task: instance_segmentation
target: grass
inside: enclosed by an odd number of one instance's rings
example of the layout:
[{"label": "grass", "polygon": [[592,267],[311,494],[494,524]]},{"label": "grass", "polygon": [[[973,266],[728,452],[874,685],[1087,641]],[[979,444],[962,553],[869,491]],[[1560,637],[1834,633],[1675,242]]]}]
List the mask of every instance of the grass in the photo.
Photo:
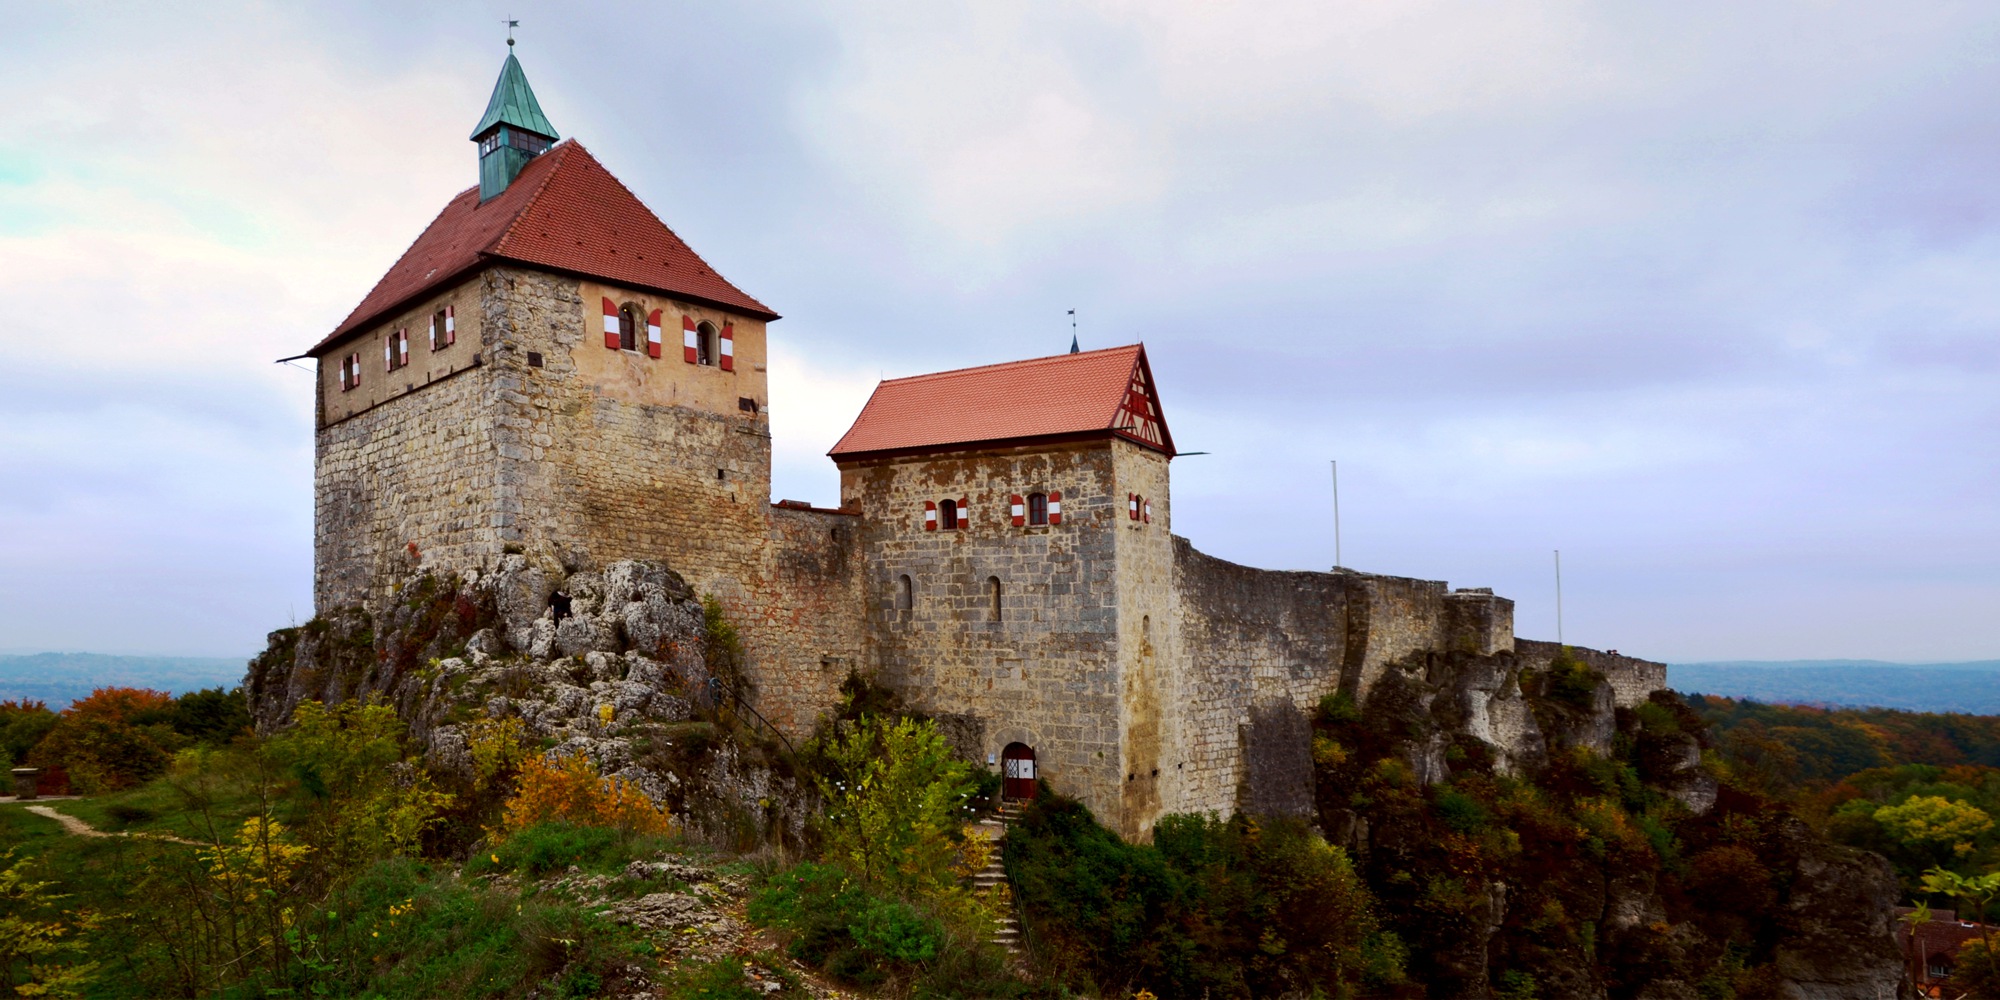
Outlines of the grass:
[{"label": "grass", "polygon": [[[203,842],[212,842],[212,835],[201,813],[191,805],[186,795],[163,778],[133,788],[89,797],[48,803],[55,809],[83,820],[95,828],[109,832],[157,832]],[[256,810],[254,801],[245,791],[227,791],[209,804],[216,830],[229,834]]]}]

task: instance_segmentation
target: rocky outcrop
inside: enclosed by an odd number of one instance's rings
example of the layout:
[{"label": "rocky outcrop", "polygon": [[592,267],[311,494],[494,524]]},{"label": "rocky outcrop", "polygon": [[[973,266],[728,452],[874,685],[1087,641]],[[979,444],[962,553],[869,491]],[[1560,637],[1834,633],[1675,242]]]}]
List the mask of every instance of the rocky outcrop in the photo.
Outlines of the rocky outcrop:
[{"label": "rocky outcrop", "polygon": [[267,650],[251,662],[244,688],[260,732],[285,726],[302,700],[377,699],[395,707],[432,764],[447,771],[470,770],[465,726],[482,718],[518,718],[530,739],[546,744],[549,756],[586,755],[604,773],[624,778],[673,809],[690,834],[738,847],[773,836],[795,841],[802,836],[807,803],[781,748],[737,697],[741,683],[719,652],[701,603],[680,576],[658,562],[626,561],[552,580],[516,555],[491,573],[449,578],[420,573],[406,580],[386,607],[334,611],[302,626],[272,633]]},{"label": "rocky outcrop", "polygon": [[1526,645],[1522,652],[1414,654],[1387,666],[1363,703],[1322,707],[1318,796],[1322,829],[1356,854],[1385,905],[1422,918],[1400,925],[1425,958],[1424,977],[1432,990],[1455,996],[1486,996],[1509,976],[1550,998],[1693,998],[1727,988],[1809,1000],[1898,997],[1903,977],[1890,922],[1899,887],[1883,858],[1829,843],[1778,806],[1723,787],[1705,760],[1706,729],[1678,696],[1655,685],[1644,691],[1645,661]]}]

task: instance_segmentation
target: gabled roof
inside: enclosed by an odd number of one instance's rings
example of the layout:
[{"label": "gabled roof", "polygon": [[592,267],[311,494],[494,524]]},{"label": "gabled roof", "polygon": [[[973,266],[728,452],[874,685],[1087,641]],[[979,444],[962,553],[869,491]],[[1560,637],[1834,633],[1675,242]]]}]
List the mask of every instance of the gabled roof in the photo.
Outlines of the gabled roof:
[{"label": "gabled roof", "polygon": [[575,140],[568,140],[528,163],[507,189],[481,205],[477,185],[462,192],[451,201],[342,323],[306,355],[317,355],[338,340],[490,263],[513,263],[590,277],[619,285],[693,299],[767,320],[779,318],[773,311],[720,276]]},{"label": "gabled roof", "polygon": [[510,51],[504,63],[485,112],[470,138],[476,141],[492,126],[504,123],[542,136],[552,141],[560,137],[543,113],[518,60]]},{"label": "gabled roof", "polygon": [[[1065,438],[1120,436],[1172,456],[1175,452],[1160,411],[1144,349],[1141,344],[882,381],[847,432],[829,453],[836,460]],[[1156,432],[1148,433],[1143,424],[1156,424]]]}]

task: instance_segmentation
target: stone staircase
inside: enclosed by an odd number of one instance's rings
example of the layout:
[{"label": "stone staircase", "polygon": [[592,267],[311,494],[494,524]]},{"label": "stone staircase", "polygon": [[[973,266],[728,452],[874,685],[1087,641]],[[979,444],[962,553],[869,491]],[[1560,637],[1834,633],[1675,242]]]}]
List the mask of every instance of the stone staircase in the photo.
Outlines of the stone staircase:
[{"label": "stone staircase", "polygon": [[[972,886],[982,892],[1008,883],[1001,857],[1000,844],[1009,826],[1018,819],[1021,813],[1020,804],[1005,800],[992,817],[980,821],[975,827],[976,831],[994,841],[994,850],[987,865],[972,876]],[[999,918],[993,941],[1017,957],[1021,952],[1021,931],[1017,917],[1012,911]]]}]

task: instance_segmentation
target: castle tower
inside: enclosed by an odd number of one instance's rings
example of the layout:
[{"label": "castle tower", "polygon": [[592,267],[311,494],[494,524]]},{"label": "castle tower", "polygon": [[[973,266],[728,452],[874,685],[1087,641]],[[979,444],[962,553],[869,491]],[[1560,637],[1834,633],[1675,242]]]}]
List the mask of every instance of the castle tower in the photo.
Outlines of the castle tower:
[{"label": "castle tower", "polygon": [[1162,774],[1177,712],[1170,701],[1176,655],[1169,465],[1175,453],[1142,345],[1134,345],[884,381],[831,454],[841,471],[844,506],[859,511],[870,659],[883,679],[919,708],[975,731],[981,754],[1017,781],[1042,777],[1130,837],[1144,837],[1162,809]]},{"label": "castle tower", "polygon": [[349,315],[303,356],[318,360],[314,599],[321,611],[380,600],[415,566],[461,572],[486,568],[517,553],[558,582],[562,574],[624,558],[661,558],[706,591],[737,599],[761,577],[767,545],[770,459],[764,326],[778,315],[716,272],[574,139],[560,142],[511,51],[476,129],[480,183],[455,195]]}]

